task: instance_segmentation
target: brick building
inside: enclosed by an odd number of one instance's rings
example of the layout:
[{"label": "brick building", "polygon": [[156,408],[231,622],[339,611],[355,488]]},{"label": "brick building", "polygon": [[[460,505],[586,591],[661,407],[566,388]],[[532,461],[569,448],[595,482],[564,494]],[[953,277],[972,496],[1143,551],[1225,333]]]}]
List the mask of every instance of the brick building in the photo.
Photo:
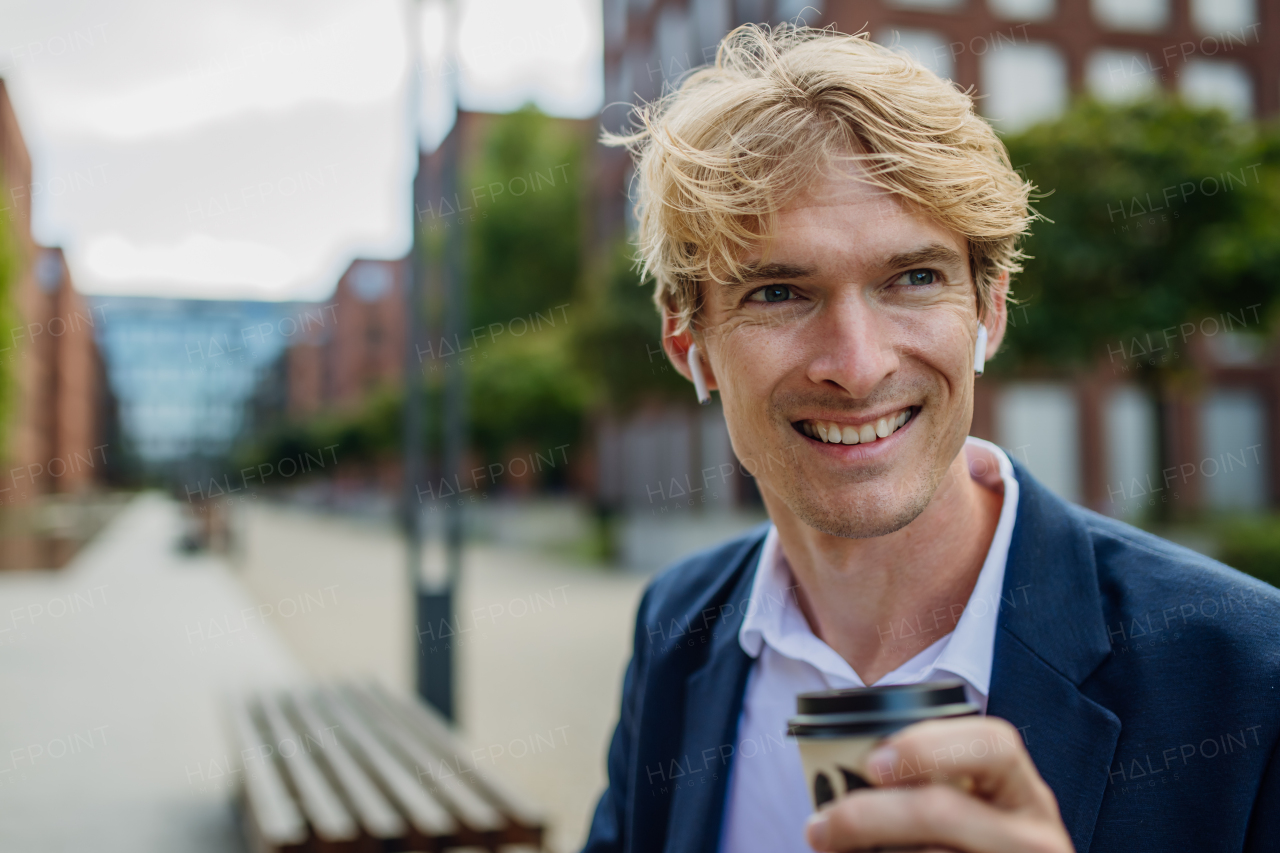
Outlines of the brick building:
[{"label": "brick building", "polygon": [[342,275],[331,298],[298,312],[302,318],[319,317],[318,323],[306,319],[294,342],[284,353],[286,412],[291,417],[301,417],[323,411],[358,406],[368,393],[381,386],[397,384],[403,374],[405,327],[403,308],[410,267],[406,260],[356,259]]},{"label": "brick building", "polygon": [[[743,23],[802,20],[812,26],[832,25],[844,32],[868,31],[876,41],[897,46],[964,89],[974,87],[982,112],[1002,130],[1013,130],[1061,111],[1072,93],[1091,92],[1103,98],[1126,98],[1158,88],[1179,92],[1192,103],[1223,106],[1239,116],[1274,116],[1280,110],[1280,2],[1273,0],[809,0],[604,0],[605,126],[615,130],[624,124],[630,104],[654,98],[687,71],[713,60],[716,43],[732,28]],[[626,157],[616,151],[602,154],[609,180],[602,183],[601,205],[609,223],[622,223],[623,209],[616,192],[626,171]]]},{"label": "brick building", "polygon": [[[1177,92],[1190,103],[1221,107],[1237,117],[1269,118],[1280,114],[1280,0],[796,0],[604,0],[605,129],[618,130],[628,122],[630,105],[655,98],[690,69],[714,59],[715,44],[740,23],[795,20],[848,32],[869,31],[875,41],[894,46],[979,96],[979,109],[1001,131],[1013,131],[1061,113],[1073,94],[1088,92],[1104,100],[1125,100],[1159,90]],[[977,385],[973,434],[994,439],[1018,455],[1047,484],[1064,496],[1115,516],[1137,516],[1170,495],[1184,508],[1217,511],[1257,510],[1280,503],[1280,358],[1237,329],[1252,325],[1207,317],[1213,327],[1196,333],[1189,345],[1197,377],[1165,398],[1165,436],[1157,436],[1157,403],[1150,391],[1132,381],[1135,352],[1112,353],[1089,376],[1052,376],[999,384],[988,377]],[[700,476],[692,461],[714,457],[724,440],[692,411],[648,411],[630,424],[611,427],[603,438],[600,469],[617,472],[607,487],[635,511],[653,509],[653,484]],[[597,147],[596,245],[605,245],[630,226],[629,159],[624,151]],[[625,474],[633,468],[648,472],[643,479]]]},{"label": "brick building", "polygon": [[94,333],[107,321],[106,312],[88,305],[74,287],[61,249],[38,247],[31,233],[31,162],[4,82],[0,79],[0,175],[3,181],[0,215],[16,262],[0,341],[0,363],[11,386],[0,456],[4,466],[0,481],[0,506],[26,503],[43,494],[80,492],[102,478],[111,449],[102,444],[106,390]]}]

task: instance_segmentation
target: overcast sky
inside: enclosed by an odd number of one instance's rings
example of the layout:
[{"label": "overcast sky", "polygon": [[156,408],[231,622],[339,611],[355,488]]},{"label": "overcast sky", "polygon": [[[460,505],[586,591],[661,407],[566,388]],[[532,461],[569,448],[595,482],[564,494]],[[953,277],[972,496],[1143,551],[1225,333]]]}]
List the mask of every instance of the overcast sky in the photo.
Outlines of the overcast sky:
[{"label": "overcast sky", "polygon": [[505,112],[531,100],[552,114],[584,118],[598,112],[602,97],[600,0],[462,0],[454,27],[438,0],[429,0],[419,13],[424,53],[438,57],[449,29],[456,32],[459,60],[410,74],[409,0],[220,0],[213,4],[163,0],[0,0],[0,73],[9,87],[33,163],[33,230],[39,242],[65,247],[76,283],[83,292],[231,298],[324,298],[352,256],[399,257],[409,246],[409,184],[415,160],[411,92],[418,89],[426,137],[438,139],[448,112],[440,86],[456,78],[463,108]]}]

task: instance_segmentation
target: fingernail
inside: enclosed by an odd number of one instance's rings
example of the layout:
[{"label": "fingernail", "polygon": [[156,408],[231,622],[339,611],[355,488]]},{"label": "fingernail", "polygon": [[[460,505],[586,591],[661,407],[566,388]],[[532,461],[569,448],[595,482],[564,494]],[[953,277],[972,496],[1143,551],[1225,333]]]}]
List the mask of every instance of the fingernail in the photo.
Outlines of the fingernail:
[{"label": "fingernail", "polygon": [[824,813],[820,812],[812,815],[808,820],[806,833],[809,845],[817,851],[827,851],[830,835],[829,817]]},{"label": "fingernail", "polygon": [[874,777],[880,784],[893,779],[894,768],[897,762],[898,756],[897,750],[893,747],[888,745],[883,745],[873,750],[868,757],[867,766],[870,775]]}]

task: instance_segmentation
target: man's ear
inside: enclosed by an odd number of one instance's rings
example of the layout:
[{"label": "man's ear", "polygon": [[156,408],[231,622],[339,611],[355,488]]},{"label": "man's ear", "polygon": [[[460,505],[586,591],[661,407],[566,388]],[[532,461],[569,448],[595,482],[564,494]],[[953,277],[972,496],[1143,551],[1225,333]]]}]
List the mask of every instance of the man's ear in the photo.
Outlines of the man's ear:
[{"label": "man's ear", "polygon": [[[677,317],[669,308],[662,308],[662,341],[663,349],[677,371],[689,381],[693,382],[688,363],[688,353],[695,340],[689,328],[677,334],[675,330],[678,324]],[[709,357],[703,345],[698,347],[703,375],[709,390],[717,390],[716,378]]]},{"label": "man's ear", "polygon": [[1004,271],[993,284],[992,289],[991,309],[987,312],[982,321],[988,331],[988,340],[985,358],[989,361],[999,349],[1007,328],[1008,306],[1008,298],[1010,279],[1009,271]]}]

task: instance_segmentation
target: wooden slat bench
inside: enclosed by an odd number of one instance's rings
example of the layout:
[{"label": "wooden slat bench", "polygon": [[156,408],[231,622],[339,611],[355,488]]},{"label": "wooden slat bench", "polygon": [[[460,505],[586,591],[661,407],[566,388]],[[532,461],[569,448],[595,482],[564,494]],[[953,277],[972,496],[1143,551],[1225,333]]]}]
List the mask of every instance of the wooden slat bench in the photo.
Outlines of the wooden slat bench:
[{"label": "wooden slat bench", "polygon": [[397,697],[374,685],[342,685],[253,695],[232,701],[228,718],[243,768],[240,803],[246,837],[254,853],[372,853],[376,851],[431,851],[470,848],[509,853],[541,850],[545,823],[540,813],[479,767],[436,712],[418,700]]}]

